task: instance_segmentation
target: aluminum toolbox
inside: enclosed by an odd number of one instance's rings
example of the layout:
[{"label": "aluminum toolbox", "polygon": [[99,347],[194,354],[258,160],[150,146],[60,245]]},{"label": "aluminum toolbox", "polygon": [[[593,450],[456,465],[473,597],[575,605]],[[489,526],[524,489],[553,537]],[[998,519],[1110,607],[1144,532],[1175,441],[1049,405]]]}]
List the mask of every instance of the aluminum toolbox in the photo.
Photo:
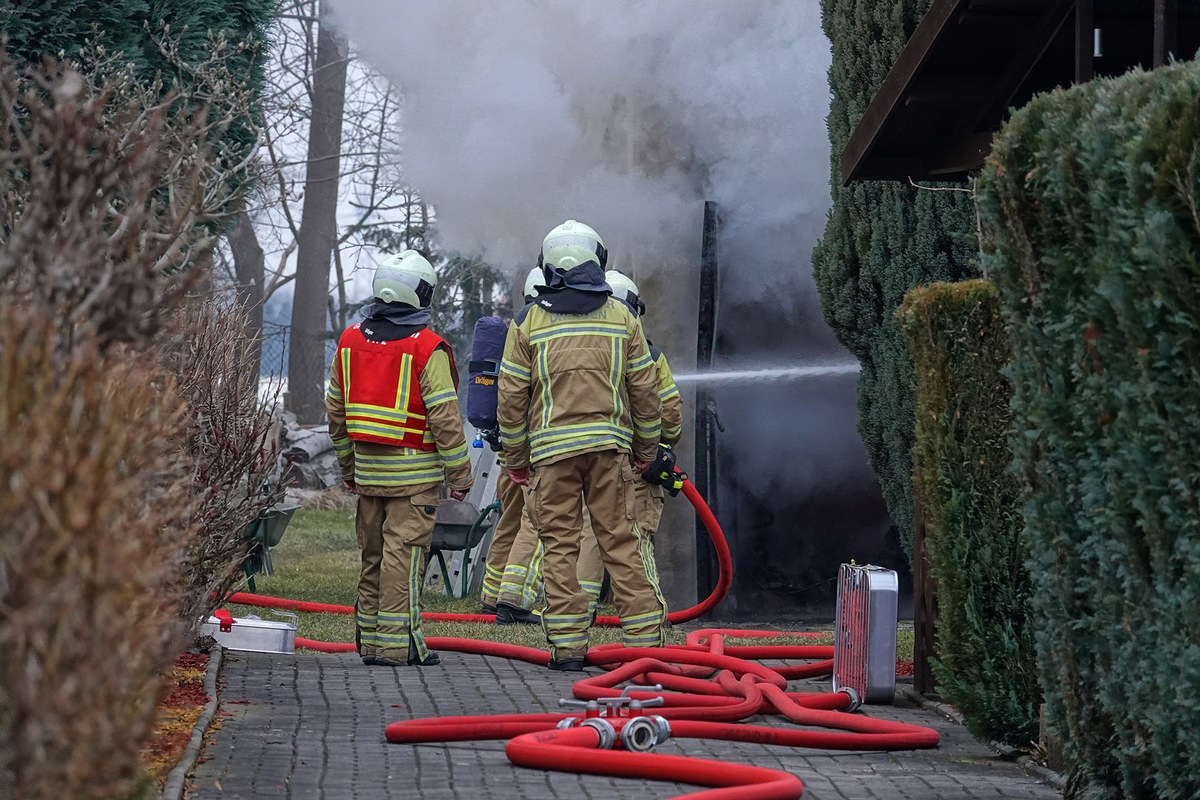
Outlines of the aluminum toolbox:
[{"label": "aluminum toolbox", "polygon": [[221,646],[231,650],[271,653],[294,654],[298,616],[292,613],[271,611],[270,613],[291,620],[287,621],[264,620],[254,615],[243,618],[233,618],[233,624],[228,631],[222,631],[219,618],[211,616],[202,624],[200,635],[212,635]]},{"label": "aluminum toolbox", "polygon": [[893,703],[895,684],[898,579],[895,571],[868,565],[842,564],[839,570],[835,627],[833,685],[835,692],[847,687],[856,692],[864,703]]}]

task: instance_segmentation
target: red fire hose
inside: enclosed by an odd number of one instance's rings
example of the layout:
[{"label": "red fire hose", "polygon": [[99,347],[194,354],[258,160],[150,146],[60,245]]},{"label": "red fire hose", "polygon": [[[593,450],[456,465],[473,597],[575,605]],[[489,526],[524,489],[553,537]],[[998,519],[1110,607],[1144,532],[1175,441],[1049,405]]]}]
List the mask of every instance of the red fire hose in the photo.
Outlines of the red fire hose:
[{"label": "red fire hose", "polygon": [[[852,714],[858,700],[848,693],[787,692],[788,679],[832,674],[832,645],[725,646],[726,637],[822,636],[818,633],[707,629],[690,632],[684,645],[649,648],[602,645],[589,649],[585,664],[606,670],[576,682],[572,701],[584,706],[583,719],[566,714],[521,714],[420,719],[391,723],[384,732],[389,743],[411,743],[509,739],[505,752],[514,764],[533,768],[680,782],[712,788],[686,796],[691,800],[789,800],[800,797],[804,788],[799,778],[782,771],[705,759],[610,748],[639,746],[669,730],[669,736],[827,749],[886,750],[935,747],[939,740],[936,730]],[[717,521],[692,484],[685,480],[682,488],[712,537],[720,567],[717,586],[703,602],[667,617],[673,622],[688,621],[711,611],[728,593],[733,572],[730,551]],[[533,648],[470,639],[431,637],[425,640],[430,649],[504,657],[546,666],[550,653]],[[231,596],[231,602],[311,612],[352,613],[352,607],[290,600],[240,593]],[[735,724],[753,715],[778,715],[795,724],[832,730],[781,728]],[[330,643],[298,638],[295,646],[328,652],[353,652],[354,643]],[[494,617],[474,614],[425,614],[424,620],[489,623]],[[808,662],[769,667],[753,659]],[[619,625],[616,617],[601,617],[597,624]],[[639,729],[637,735],[624,742],[627,727]],[[653,718],[642,704],[655,704]],[[642,687],[618,689],[623,684]]]},{"label": "red fire hose", "polygon": [[[727,541],[713,513],[692,483],[685,478],[682,489],[709,533],[718,558],[719,572],[717,583],[707,598],[690,608],[668,613],[667,620],[675,624],[693,620],[713,610],[727,596],[732,580],[732,560]],[[317,603],[239,592],[231,595],[228,602],[302,612],[348,614],[353,613],[353,606]],[[423,612],[422,620],[442,622],[494,622],[494,616],[479,614],[464,614]],[[619,626],[619,618],[614,616],[602,616],[597,619],[595,624],[605,626]]]},{"label": "red fire hose", "polygon": [[[934,729],[847,713],[856,702],[848,693],[803,693],[786,691],[786,679],[775,669],[729,654],[757,648],[725,647],[724,638],[743,635],[742,631],[707,630],[689,637],[707,642],[705,649],[692,645],[645,648],[594,647],[589,651],[586,662],[609,670],[576,682],[572,694],[584,707],[583,718],[566,713],[418,719],[391,723],[384,733],[390,743],[410,743],[510,739],[505,750],[512,764],[533,768],[678,782],[714,788],[687,795],[688,800],[782,800],[800,797],[804,788],[798,778],[782,771],[695,758],[629,751],[624,729],[642,716],[642,734],[653,729],[677,737],[844,750],[892,750],[935,747],[940,738]],[[824,658],[832,654],[832,646],[771,647],[770,659]],[[796,724],[833,730],[781,728],[734,724],[754,714],[779,715]],[[431,648],[467,650],[460,639],[429,639]],[[634,706],[649,701],[662,707],[653,709],[661,721],[648,724],[650,709]],[[707,681],[683,673],[701,668],[715,674]],[[469,651],[489,652],[489,643],[471,642]],[[661,688],[617,689],[624,683],[645,687],[656,682]],[[516,656],[535,661],[527,648],[519,648]]]}]

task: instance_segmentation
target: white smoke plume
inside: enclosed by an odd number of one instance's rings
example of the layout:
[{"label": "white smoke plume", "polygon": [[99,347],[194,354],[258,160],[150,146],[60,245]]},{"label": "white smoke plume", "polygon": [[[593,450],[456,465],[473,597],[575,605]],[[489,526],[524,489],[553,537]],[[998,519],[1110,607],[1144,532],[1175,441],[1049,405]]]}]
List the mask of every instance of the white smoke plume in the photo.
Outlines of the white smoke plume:
[{"label": "white smoke plume", "polygon": [[614,254],[613,267],[633,267],[641,277],[665,264],[695,269],[700,243],[701,201],[717,200],[726,213],[726,237],[758,275],[760,287],[779,271],[808,274],[808,255],[828,204],[827,82],[830,49],[821,31],[818,0],[395,0],[339,0],[332,6],[337,24],[366,58],[400,86],[404,99],[404,162],[407,179],[436,209],[440,233],[447,247],[484,256],[505,267],[532,265],[545,232],[566,218],[581,219],[599,230]]}]

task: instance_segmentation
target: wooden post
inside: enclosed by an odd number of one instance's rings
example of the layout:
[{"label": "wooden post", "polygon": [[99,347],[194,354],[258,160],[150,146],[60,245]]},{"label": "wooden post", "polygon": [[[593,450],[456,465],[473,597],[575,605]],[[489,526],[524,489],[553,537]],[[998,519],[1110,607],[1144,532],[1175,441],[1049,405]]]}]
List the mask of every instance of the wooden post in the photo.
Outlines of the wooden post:
[{"label": "wooden post", "polygon": [[[721,221],[719,209],[714,201],[705,201],[703,212],[703,233],[700,278],[701,283],[697,332],[697,371],[709,370],[712,365],[716,333],[718,270],[718,249]],[[705,498],[715,516],[717,512],[717,459],[713,399],[707,387],[702,382],[696,389],[695,424],[696,473],[693,477],[697,489]],[[696,529],[697,590],[700,596],[705,596],[717,584],[718,570],[714,549],[704,524],[697,519]]]},{"label": "wooden post", "polygon": [[1093,0],[1077,0],[1076,5],[1075,68],[1075,83],[1083,83],[1091,80],[1094,75],[1094,23]]},{"label": "wooden post", "polygon": [[914,690],[922,694],[932,694],[936,688],[931,664],[936,655],[936,623],[937,615],[936,584],[930,572],[926,544],[926,527],[924,511],[919,499],[914,498],[913,540],[914,614]]},{"label": "wooden post", "polygon": [[1157,68],[1166,65],[1177,50],[1178,0],[1154,0],[1154,9],[1153,67]]}]

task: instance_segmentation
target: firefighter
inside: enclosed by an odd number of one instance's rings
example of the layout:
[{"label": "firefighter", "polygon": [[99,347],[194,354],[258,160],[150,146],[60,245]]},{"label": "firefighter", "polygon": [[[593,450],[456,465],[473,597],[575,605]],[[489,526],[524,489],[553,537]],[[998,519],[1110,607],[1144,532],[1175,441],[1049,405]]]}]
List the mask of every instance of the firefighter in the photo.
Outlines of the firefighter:
[{"label": "firefighter", "polygon": [[364,320],[343,332],[331,370],[326,403],[330,432],[346,489],[357,494],[356,531],[361,553],[361,570],[355,607],[360,656],[365,664],[397,667],[406,665],[427,666],[439,663],[439,657],[427,648],[421,629],[421,587],[427,552],[431,544],[440,485],[445,479],[450,497],[462,500],[472,483],[468,452],[456,395],[458,378],[450,346],[427,326],[437,276],[429,261],[411,249],[385,259],[376,270],[372,281],[373,302],[364,309]]},{"label": "firefighter", "polygon": [[[683,405],[681,396],[665,356],[660,349],[647,340],[658,374],[659,395],[662,403],[662,419],[661,444],[673,448],[682,436]],[[585,526],[584,537],[579,560],[578,573],[581,586],[590,597],[589,608],[594,612],[599,602],[603,585],[604,569],[598,547]],[[638,480],[637,490],[636,519],[641,532],[652,541],[661,519],[665,502],[666,490],[661,486]],[[611,270],[606,273],[606,281],[613,291],[613,297],[621,300],[639,320],[647,311],[635,281],[617,271]],[[653,558],[653,549],[648,555]]]},{"label": "firefighter", "polygon": [[550,669],[582,671],[590,622],[587,597],[580,588],[576,573],[582,515],[580,498],[587,505],[608,572],[626,646],[661,646],[666,609],[647,553],[650,545],[635,523],[636,483],[658,451],[661,407],[657,376],[639,321],[620,301],[613,299],[603,274],[607,256],[602,240],[589,226],[570,220],[552,230],[544,239],[541,256],[545,284],[535,302],[523,309],[510,329],[500,370],[498,418],[510,477],[518,484],[529,484],[529,513],[544,548],[543,570],[545,597],[542,623],[551,647]]},{"label": "firefighter", "polygon": [[[502,515],[497,525],[486,557],[485,574],[481,595],[482,613],[495,615],[497,624],[540,623],[540,618],[533,610],[539,591],[541,578],[540,569],[542,550],[526,508],[525,488],[513,482],[504,468],[504,456],[502,451],[500,459],[502,469],[498,481],[497,493],[502,505]],[[533,267],[526,277],[523,294],[526,306],[536,298],[538,285],[544,281],[541,267]]]}]

